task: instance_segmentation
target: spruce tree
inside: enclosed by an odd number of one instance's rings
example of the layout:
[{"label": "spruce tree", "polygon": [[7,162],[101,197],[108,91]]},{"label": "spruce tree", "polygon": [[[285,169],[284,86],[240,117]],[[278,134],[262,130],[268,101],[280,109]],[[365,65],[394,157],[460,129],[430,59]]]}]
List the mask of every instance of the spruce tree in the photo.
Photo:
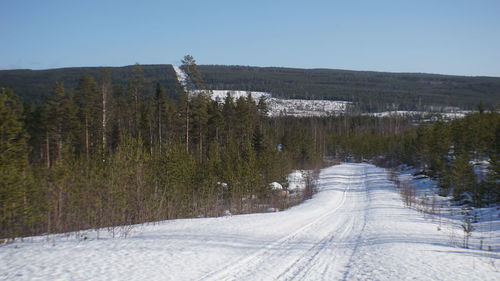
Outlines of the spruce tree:
[{"label": "spruce tree", "polygon": [[455,200],[461,200],[464,192],[473,192],[475,185],[475,176],[473,172],[472,167],[469,163],[469,158],[468,154],[464,151],[460,151],[457,155],[453,163],[451,171],[452,173],[451,178],[451,182],[453,185],[453,196]]},{"label": "spruce tree", "polygon": [[99,101],[98,85],[91,75],[84,75],[80,80],[76,90],[75,101],[78,107],[78,116],[80,120],[82,130],[80,139],[81,141],[81,152],[88,161],[92,152],[96,150],[96,145],[98,142],[98,136],[96,135],[99,130],[101,121],[100,110],[101,104]]},{"label": "spruce tree", "polygon": [[61,160],[64,152],[71,149],[65,145],[70,146],[76,135],[77,134],[78,126],[76,115],[76,109],[72,97],[66,94],[64,84],[59,82],[56,82],[50,95],[44,102],[42,106],[42,117],[46,134],[45,143],[46,166],[48,167]]},{"label": "spruce tree", "polygon": [[25,218],[26,210],[30,207],[26,205],[27,190],[26,173],[28,173],[28,149],[26,141],[27,137],[23,127],[22,114],[22,107],[11,90],[0,89],[0,94],[0,196],[0,201],[2,205],[0,209],[0,237],[7,237],[12,238],[21,233]]},{"label": "spruce tree", "polygon": [[490,160],[490,164],[488,168],[488,186],[490,197],[490,201],[495,202],[500,202],[500,153],[495,153],[491,155]]}]

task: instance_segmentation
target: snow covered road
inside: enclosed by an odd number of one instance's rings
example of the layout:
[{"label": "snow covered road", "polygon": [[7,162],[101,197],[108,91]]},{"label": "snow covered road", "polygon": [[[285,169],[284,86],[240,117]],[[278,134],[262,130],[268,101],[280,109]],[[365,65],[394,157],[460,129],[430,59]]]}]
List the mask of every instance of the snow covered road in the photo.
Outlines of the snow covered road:
[{"label": "snow covered road", "polygon": [[282,212],[210,218],[174,220],[135,228],[127,238],[106,238],[84,240],[71,237],[58,236],[49,242],[43,237],[38,237],[0,247],[0,278],[10,280],[292,280],[500,280],[498,252],[463,249],[451,246],[449,233],[443,230],[438,231],[435,224],[416,211],[404,207],[400,198],[392,183],[387,180],[386,170],[366,164],[343,164],[324,169],[320,175],[319,192],[311,199],[298,206]]}]

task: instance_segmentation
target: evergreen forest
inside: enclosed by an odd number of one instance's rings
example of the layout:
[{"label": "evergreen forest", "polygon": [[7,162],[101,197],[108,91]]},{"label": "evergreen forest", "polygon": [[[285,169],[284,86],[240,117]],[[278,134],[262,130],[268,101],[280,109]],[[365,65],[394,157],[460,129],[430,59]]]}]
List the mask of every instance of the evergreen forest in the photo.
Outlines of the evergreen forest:
[{"label": "evergreen forest", "polygon": [[[135,65],[131,74],[116,80],[109,69],[92,70],[70,83],[57,80],[37,102],[26,103],[11,89],[2,87],[0,95],[0,237],[5,238],[143,223],[176,218],[218,216],[229,210],[232,214],[265,211],[267,206],[287,207],[269,184],[276,181],[286,187],[286,176],[294,169],[319,169],[330,159],[349,161],[375,161],[378,165],[393,166],[403,163],[422,168],[422,173],[438,180],[442,194],[451,194],[458,204],[473,204],[478,206],[500,202],[500,116],[497,112],[478,107],[475,113],[454,121],[417,125],[401,117],[383,117],[345,115],[326,117],[268,117],[265,99],[255,100],[249,95],[235,100],[229,96],[222,102],[210,99],[210,89],[214,79],[207,67],[198,67],[193,58],[183,59],[183,68],[196,88],[203,91],[197,95],[190,95],[181,87],[163,79],[151,80],[141,65]],[[489,160],[490,166],[484,175],[474,174],[474,163]]]},{"label": "evergreen forest", "polygon": [[[309,69],[212,65],[199,65],[200,74],[208,90],[246,90],[270,92],[275,98],[318,99],[348,101],[355,103],[361,112],[374,112],[398,109],[403,110],[445,110],[451,107],[467,110],[473,110],[481,100],[488,109],[498,108],[500,97],[500,77],[477,77],[414,73],[398,73],[320,69]],[[76,67],[70,68],[39,70],[20,69],[16,70],[0,70],[0,87],[13,89],[23,102],[38,102],[47,97],[55,82],[63,82],[66,88],[70,90],[75,89],[83,75],[90,75],[96,78],[100,76],[101,67]],[[175,99],[179,85],[172,65],[141,65],[142,73],[146,80],[144,95],[153,93],[157,82],[163,86],[168,97]],[[122,67],[107,67],[115,88],[126,87],[135,74],[135,66],[126,66]]]}]

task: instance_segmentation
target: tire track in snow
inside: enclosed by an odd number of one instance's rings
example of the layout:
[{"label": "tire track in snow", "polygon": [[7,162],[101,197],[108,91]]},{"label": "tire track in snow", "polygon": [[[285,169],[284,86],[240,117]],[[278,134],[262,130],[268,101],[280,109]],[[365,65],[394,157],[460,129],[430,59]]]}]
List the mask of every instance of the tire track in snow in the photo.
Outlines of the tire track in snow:
[{"label": "tire track in snow", "polygon": [[[300,234],[317,224],[337,211],[344,205],[346,199],[347,193],[351,186],[352,178],[354,174],[349,177],[349,181],[342,193],[342,198],[337,207],[334,208],[325,213],[311,222],[301,227],[292,233],[276,241],[266,245],[266,246],[247,257],[236,262],[229,263],[216,270],[203,275],[199,280],[240,280],[253,272],[252,269],[269,259],[272,254],[268,253],[277,248],[291,248],[284,246]],[[316,245],[311,248],[314,248],[317,244]]]},{"label": "tire track in snow", "polygon": [[[290,234],[274,242],[268,244],[259,250],[247,257],[236,262],[229,263],[217,270],[207,273],[198,280],[242,280],[255,278],[255,273],[261,271],[265,272],[262,267],[268,266],[268,263],[279,262],[275,264],[276,268],[286,265],[284,270],[274,274],[274,279],[287,279],[299,277],[310,269],[317,258],[326,248],[326,246],[331,244],[340,237],[347,237],[346,234],[352,232],[353,219],[347,216],[347,221],[342,221],[335,223],[324,221],[344,206],[346,201],[347,195],[353,184],[353,179],[358,179],[361,174],[358,168],[346,177],[348,181],[342,193],[342,197],[338,205],[324,214]],[[291,261],[284,259],[280,256],[280,252],[292,252],[296,244],[292,241],[302,234],[306,234],[313,226],[320,227],[333,227],[333,231],[328,232],[321,240],[310,247],[296,259]],[[352,223],[346,227],[338,224],[341,222]],[[268,270],[271,275],[275,267]],[[359,185],[358,181],[354,184]],[[365,181],[362,179],[363,185]]]},{"label": "tire track in snow", "polygon": [[336,229],[341,230],[341,232],[333,231],[307,251],[306,253],[297,259],[296,259],[294,263],[277,277],[277,280],[293,280],[297,279],[300,280],[304,278],[309,272],[315,264],[319,259],[320,255],[326,250],[328,245],[335,244],[334,241],[340,237],[342,237],[345,233],[349,233],[349,228],[343,226],[345,225],[340,225],[342,226]]},{"label": "tire track in snow", "polygon": [[[365,205],[363,217],[363,225],[360,231],[356,240],[355,246],[349,258],[346,268],[343,275],[343,279],[341,280],[349,280],[348,277],[350,273],[351,264],[352,264],[354,257],[358,250],[365,228],[366,228],[368,207],[366,203]],[[367,167],[365,166],[363,170],[364,178],[365,195],[365,199],[369,204],[370,200],[368,197],[369,197],[369,193],[367,189]]]},{"label": "tire track in snow", "polygon": [[[275,279],[282,280],[291,280],[295,279],[300,276],[306,275],[314,261],[316,261],[317,257],[325,250],[327,245],[331,244],[339,235],[337,235],[339,230],[343,230],[340,234],[344,234],[347,228],[341,227],[345,225],[342,224],[340,228],[338,224],[334,226],[334,230],[328,233],[322,240],[317,243],[297,259],[283,272]],[[352,178],[349,178],[348,186],[345,191],[343,201],[335,210],[336,211],[344,205],[346,197],[347,190],[351,189],[352,182]]]},{"label": "tire track in snow", "polygon": [[[339,257],[345,256],[345,253],[341,253],[338,251],[352,251],[349,255],[350,257],[344,267],[349,268],[352,259],[360,242],[362,234],[366,224],[366,208],[364,208],[363,225],[361,230],[356,229],[356,216],[344,216],[342,221],[332,226],[335,228],[322,240],[326,242],[309,258],[305,255],[300,258],[308,261],[305,263],[299,259],[294,264],[294,274],[282,280],[302,280],[307,278],[310,272],[314,269],[323,269],[318,277],[322,280],[332,280],[334,273],[338,273],[334,270],[337,269]],[[359,233],[356,237],[353,250],[337,247],[343,244],[349,244],[350,233]],[[364,191],[366,191],[366,167],[364,167],[362,175],[363,175],[363,179],[360,184],[355,184],[358,186],[362,186]],[[324,257],[320,256],[327,250],[331,250],[333,252]],[[353,173],[350,184],[352,184]],[[333,246],[332,248],[328,248],[329,245]],[[359,203],[358,201],[353,204]]]}]

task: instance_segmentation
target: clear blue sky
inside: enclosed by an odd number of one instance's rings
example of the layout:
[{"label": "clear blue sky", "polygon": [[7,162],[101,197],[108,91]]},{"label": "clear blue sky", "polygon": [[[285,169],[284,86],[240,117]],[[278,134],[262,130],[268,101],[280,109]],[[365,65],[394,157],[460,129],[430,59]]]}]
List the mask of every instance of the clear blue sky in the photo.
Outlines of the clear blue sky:
[{"label": "clear blue sky", "polygon": [[365,1],[348,0],[342,1],[203,0],[152,1],[66,0],[57,1],[47,0],[0,0],[0,69],[26,68],[39,69],[75,66],[122,66],[136,63],[147,64],[179,63],[184,54],[192,54],[199,64],[219,64],[364,70],[500,76],[500,1],[467,0]]}]

